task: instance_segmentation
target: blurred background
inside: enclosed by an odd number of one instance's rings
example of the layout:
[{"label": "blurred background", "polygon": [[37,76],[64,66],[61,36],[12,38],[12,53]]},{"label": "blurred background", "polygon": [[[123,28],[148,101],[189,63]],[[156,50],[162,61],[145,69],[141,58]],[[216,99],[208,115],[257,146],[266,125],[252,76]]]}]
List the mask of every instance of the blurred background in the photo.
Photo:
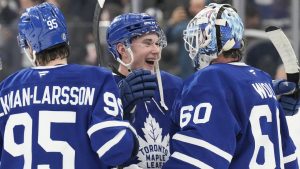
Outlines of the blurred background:
[{"label": "blurred background", "polygon": [[[193,66],[188,54],[184,49],[182,34],[189,20],[207,4],[211,2],[222,3],[228,3],[234,6],[244,21],[246,30],[245,35],[246,47],[243,60],[248,64],[261,69],[267,72],[275,79],[285,78],[285,74],[282,62],[277,52],[271,43],[266,37],[264,30],[268,26],[273,25],[282,28],[289,38],[292,44],[297,56],[299,56],[299,0],[193,0],[106,0],[100,16],[99,28],[99,46],[101,50],[101,60],[97,59],[95,43],[95,38],[93,35],[93,18],[97,0],[0,0],[0,81],[10,74],[23,68],[31,66],[17,44],[17,25],[20,15],[25,8],[47,1],[55,4],[60,7],[66,18],[69,33],[71,49],[71,56],[69,59],[69,63],[97,65],[101,61],[101,65],[106,67],[110,64],[116,64],[107,50],[106,37],[106,29],[112,19],[119,14],[126,12],[145,12],[156,17],[166,34],[168,42],[168,46],[163,50],[160,65],[161,69],[185,78],[193,73]],[[291,133],[298,147],[300,147],[300,124],[299,126],[300,112],[298,115],[287,118]]]},{"label": "blurred background", "polygon": [[[182,32],[189,20],[207,4],[211,2],[232,4],[237,10],[244,21],[246,30],[245,34],[246,44],[246,48],[244,52],[244,61],[248,64],[259,68],[266,71],[274,78],[285,78],[284,68],[281,66],[282,62],[277,52],[271,43],[266,37],[264,30],[267,26],[274,25],[282,28],[289,37],[294,49],[299,56],[299,0],[187,0],[106,0],[105,4],[101,12],[99,26],[99,32],[101,52],[101,60],[102,66],[107,66],[115,63],[107,50],[106,41],[106,29],[110,22],[115,16],[125,12],[145,12],[156,17],[166,34],[168,42],[168,47],[163,50],[160,64],[162,69],[170,72],[184,78],[190,75],[193,71],[193,66],[184,47],[182,37]],[[69,63],[89,64],[98,65],[95,47],[95,39],[93,35],[93,22],[94,10],[98,0],[0,0],[0,69],[0,80],[2,80],[10,74],[22,68],[31,66],[17,44],[17,24],[20,14],[26,8],[46,1],[51,2],[59,6],[62,10],[66,18],[70,37],[71,55],[69,59]]]}]

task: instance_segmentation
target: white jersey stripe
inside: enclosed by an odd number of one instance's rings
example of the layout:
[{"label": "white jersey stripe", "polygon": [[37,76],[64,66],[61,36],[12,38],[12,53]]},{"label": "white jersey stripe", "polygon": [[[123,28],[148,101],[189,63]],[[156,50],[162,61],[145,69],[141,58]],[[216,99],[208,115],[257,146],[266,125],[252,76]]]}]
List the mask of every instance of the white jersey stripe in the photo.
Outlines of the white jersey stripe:
[{"label": "white jersey stripe", "polygon": [[291,162],[297,159],[297,155],[295,154],[296,153],[292,154],[283,158],[284,165],[285,164]]},{"label": "white jersey stripe", "polygon": [[101,147],[98,149],[97,153],[100,159],[107,151],[108,151],[120,141],[124,136],[126,132],[126,130],[124,129],[118,133],[115,137],[107,142]]},{"label": "white jersey stripe", "polygon": [[189,156],[181,153],[179,152],[175,152],[171,155],[174,159],[175,158],[181,161],[185,162],[189,164],[197,167],[201,169],[212,169],[214,168],[210,166],[199,160]]},{"label": "white jersey stripe", "polygon": [[127,122],[121,121],[107,121],[103,122],[96,124],[89,128],[88,132],[87,132],[90,138],[92,134],[97,131],[101,130],[105,128],[116,127],[121,127],[121,126],[129,128],[133,133],[137,136],[136,130]]},{"label": "white jersey stripe", "polygon": [[216,154],[227,160],[230,163],[232,159],[232,155],[211,144],[203,140],[188,136],[180,134],[175,134],[173,137],[173,139],[183,142],[191,144],[207,149]]},{"label": "white jersey stripe", "polygon": [[279,110],[277,107],[276,112],[276,117],[277,125],[277,129],[279,129],[278,132],[278,143],[279,147],[280,163],[280,167],[283,169],[284,169],[284,160],[282,146],[281,132],[280,130],[281,128],[280,123]]}]

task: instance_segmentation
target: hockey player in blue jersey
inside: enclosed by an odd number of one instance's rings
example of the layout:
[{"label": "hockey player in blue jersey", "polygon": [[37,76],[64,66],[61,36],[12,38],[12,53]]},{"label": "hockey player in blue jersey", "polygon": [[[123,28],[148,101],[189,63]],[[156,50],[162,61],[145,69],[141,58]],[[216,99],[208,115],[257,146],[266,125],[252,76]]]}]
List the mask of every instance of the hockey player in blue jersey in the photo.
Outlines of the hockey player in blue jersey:
[{"label": "hockey player in blue jersey", "polygon": [[[166,46],[166,41],[163,32],[154,18],[148,14],[142,13],[128,13],[115,17],[107,31],[107,40],[110,51],[114,57],[120,64],[118,68],[114,70],[116,82],[119,84],[124,111],[124,116],[131,121],[139,136],[139,151],[136,158],[123,166],[133,166],[137,165],[143,169],[152,168],[160,168],[169,157],[170,153],[169,146],[169,141],[174,129],[171,127],[170,110],[176,95],[182,84],[181,79],[164,71],[161,71],[157,68],[162,48]],[[160,91],[158,86],[162,84],[163,93]],[[156,82],[156,75],[158,79]]]},{"label": "hockey player in blue jersey", "polygon": [[240,62],[242,55],[244,27],[240,18],[236,12],[230,5],[212,3],[199,12],[190,22],[184,32],[184,39],[186,48],[194,62],[195,66],[200,69],[185,81],[180,95],[176,99],[172,116],[173,120],[180,126],[180,131],[173,136],[171,142],[173,153],[163,167],[164,169],[203,168],[207,169],[212,168],[223,169],[227,168],[236,169],[241,169],[248,168],[252,169],[287,168],[291,169],[298,168],[298,164],[293,141],[290,137],[283,110],[276,99],[270,76],[264,72]]},{"label": "hockey player in blue jersey", "polygon": [[21,15],[19,22],[19,34],[18,38],[20,47],[23,48],[36,66],[31,68],[24,69],[12,75],[3,81],[0,86],[0,121],[1,169],[34,169],[38,168],[65,169],[104,169],[124,163],[134,155],[138,147],[135,129],[129,123],[122,120],[122,107],[118,89],[111,72],[102,68],[90,66],[68,65],[67,60],[70,52],[69,50],[67,29],[63,15],[59,9],[53,5],[48,3],[43,4],[29,8]]}]

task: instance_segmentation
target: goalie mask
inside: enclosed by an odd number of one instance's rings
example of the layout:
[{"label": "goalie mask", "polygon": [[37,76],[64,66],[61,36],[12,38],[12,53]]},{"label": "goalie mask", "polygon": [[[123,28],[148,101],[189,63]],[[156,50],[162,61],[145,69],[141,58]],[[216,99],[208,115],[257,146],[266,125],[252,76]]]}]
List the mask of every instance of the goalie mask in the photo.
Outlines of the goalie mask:
[{"label": "goalie mask", "polygon": [[221,4],[211,3],[198,13],[189,23],[186,29],[183,33],[184,34],[185,48],[189,53],[189,55],[194,62],[195,68],[200,69],[208,66],[211,62],[215,58],[224,51],[228,51],[232,49],[239,49],[243,47],[243,43],[242,36],[243,38],[244,27],[241,19],[236,12],[230,5],[226,4]]},{"label": "goalie mask", "polygon": [[35,54],[40,52],[46,49],[49,49],[53,47],[62,43],[68,43],[67,30],[64,17],[60,10],[55,6],[49,3],[45,2],[37,6],[29,8],[24,12],[20,18],[18,26],[19,26],[18,42],[20,47],[26,49],[31,48],[33,52],[33,59],[29,57],[29,58],[33,63],[35,60]]},{"label": "goalie mask", "polygon": [[131,42],[132,38],[150,33],[156,33],[159,37],[159,45],[162,49],[163,48],[167,46],[167,42],[164,34],[162,30],[159,26],[155,18],[145,13],[127,13],[118,16],[114,19],[109,27],[108,27],[106,39],[107,39],[108,47],[109,50],[117,61],[126,66],[130,65],[132,63],[133,59],[134,58],[131,58],[131,63],[127,64],[126,64],[121,61],[121,57],[117,50],[117,44],[121,43],[125,45],[126,48],[131,55],[131,57],[132,57],[132,53],[130,47]]}]

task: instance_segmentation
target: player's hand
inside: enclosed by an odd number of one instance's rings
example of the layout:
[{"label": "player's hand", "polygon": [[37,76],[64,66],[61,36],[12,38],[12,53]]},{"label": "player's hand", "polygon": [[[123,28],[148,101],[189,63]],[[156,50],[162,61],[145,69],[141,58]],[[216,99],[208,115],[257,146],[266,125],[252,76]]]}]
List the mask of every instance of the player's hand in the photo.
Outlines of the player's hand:
[{"label": "player's hand", "polygon": [[285,115],[290,116],[297,114],[300,106],[299,89],[296,90],[296,84],[292,82],[288,82],[285,80],[276,80],[274,81],[273,82],[273,87],[276,95],[279,95],[279,99],[278,100],[282,107],[285,113]]},{"label": "player's hand", "polygon": [[138,70],[133,70],[126,78],[121,80],[118,85],[120,89],[121,98],[124,110],[124,119],[131,120],[132,118],[132,111],[134,108],[138,100],[141,100],[146,101],[152,99],[153,96],[154,98],[155,90],[157,89],[156,76],[150,72],[151,71],[140,69],[136,69]]},{"label": "player's hand", "polygon": [[272,82],[275,94],[276,95],[285,95],[292,94],[296,89],[296,84],[292,82],[288,82],[287,80],[273,80]]},{"label": "player's hand", "polygon": [[279,101],[284,111],[286,116],[292,116],[298,113],[300,105],[299,97],[296,98],[292,96],[287,95],[289,96],[287,96],[284,95],[280,97]]}]

